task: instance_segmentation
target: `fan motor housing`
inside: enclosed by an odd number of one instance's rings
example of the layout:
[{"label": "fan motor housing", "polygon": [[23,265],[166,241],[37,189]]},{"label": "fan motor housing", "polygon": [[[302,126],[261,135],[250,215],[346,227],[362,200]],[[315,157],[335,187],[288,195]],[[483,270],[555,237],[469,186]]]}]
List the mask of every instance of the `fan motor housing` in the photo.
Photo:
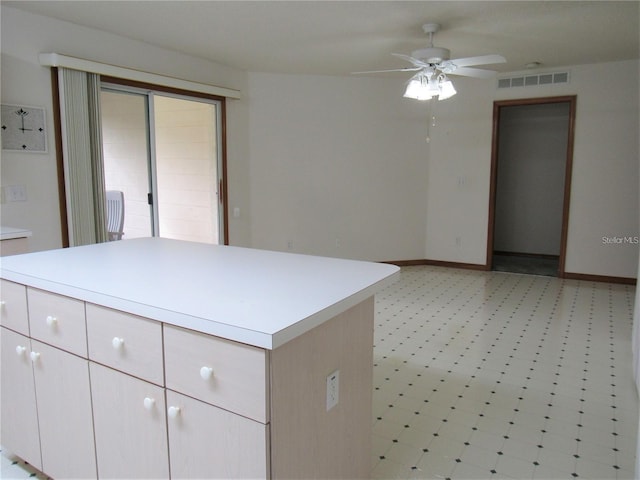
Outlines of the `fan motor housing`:
[{"label": "fan motor housing", "polygon": [[411,56],[424,62],[430,64],[438,64],[445,60],[450,60],[450,50],[445,48],[437,47],[429,47],[422,49],[416,50],[412,52]]}]

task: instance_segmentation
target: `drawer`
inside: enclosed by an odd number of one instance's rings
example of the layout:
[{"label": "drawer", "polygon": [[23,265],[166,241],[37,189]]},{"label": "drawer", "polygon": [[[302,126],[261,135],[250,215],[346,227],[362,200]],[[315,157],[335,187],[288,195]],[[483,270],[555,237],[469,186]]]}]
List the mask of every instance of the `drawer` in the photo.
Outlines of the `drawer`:
[{"label": "drawer", "polygon": [[262,349],[172,326],[164,325],[164,343],[166,384],[168,388],[250,418],[263,423],[268,423],[268,395],[267,352]]},{"label": "drawer", "polygon": [[25,335],[29,336],[29,327],[27,305],[26,286],[5,280],[1,280],[0,287],[0,325],[4,326]]},{"label": "drawer", "polygon": [[88,350],[90,359],[148,381],[163,386],[164,380],[162,342],[162,328],[159,322],[88,303],[86,307]]},{"label": "drawer", "polygon": [[85,306],[83,301],[32,288],[27,288],[27,294],[31,337],[83,357],[87,358],[87,348],[85,314]]}]

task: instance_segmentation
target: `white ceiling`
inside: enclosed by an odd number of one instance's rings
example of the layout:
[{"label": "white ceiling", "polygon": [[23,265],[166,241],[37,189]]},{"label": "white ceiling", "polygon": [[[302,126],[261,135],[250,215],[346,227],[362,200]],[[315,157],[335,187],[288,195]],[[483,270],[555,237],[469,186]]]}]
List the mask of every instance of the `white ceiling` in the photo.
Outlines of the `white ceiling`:
[{"label": "white ceiling", "polygon": [[[113,33],[248,71],[259,72],[347,75],[355,71],[406,67],[403,61],[390,53],[410,54],[412,50],[426,47],[429,40],[420,27],[427,22],[441,23],[443,29],[435,35],[434,45],[451,49],[452,58],[498,53],[508,58],[506,64],[484,67],[504,72],[523,70],[528,62],[541,62],[543,69],[565,66],[639,58],[639,1],[629,1],[363,1],[48,1],[2,1],[4,5]],[[401,72],[387,75],[408,75]]]}]

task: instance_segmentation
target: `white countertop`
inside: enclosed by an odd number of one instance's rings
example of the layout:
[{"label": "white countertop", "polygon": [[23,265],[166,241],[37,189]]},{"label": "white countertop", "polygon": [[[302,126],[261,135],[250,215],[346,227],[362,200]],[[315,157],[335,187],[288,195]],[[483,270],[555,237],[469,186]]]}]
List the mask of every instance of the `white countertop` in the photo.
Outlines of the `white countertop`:
[{"label": "white countertop", "polygon": [[20,228],[8,227],[4,226],[0,226],[0,240],[9,240],[13,239],[30,237],[32,234],[32,232],[28,230]]},{"label": "white countertop", "polygon": [[187,242],[158,238],[146,238],[119,241],[87,246],[33,253],[2,258],[0,276],[5,279],[179,326],[268,349],[274,349],[364,300],[398,279],[400,267],[384,264]]}]

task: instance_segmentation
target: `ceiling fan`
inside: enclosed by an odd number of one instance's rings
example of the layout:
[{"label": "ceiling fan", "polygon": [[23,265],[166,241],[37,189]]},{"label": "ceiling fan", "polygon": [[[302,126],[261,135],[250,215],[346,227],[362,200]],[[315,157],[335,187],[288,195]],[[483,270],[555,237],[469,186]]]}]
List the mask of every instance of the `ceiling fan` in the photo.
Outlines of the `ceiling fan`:
[{"label": "ceiling fan", "polygon": [[433,46],[433,34],[440,30],[440,25],[435,23],[428,23],[423,25],[423,31],[429,35],[429,47],[413,51],[410,56],[402,54],[393,53],[392,55],[410,62],[413,66],[396,69],[379,70],[360,72],[353,72],[357,74],[393,72],[417,72],[410,80],[404,96],[421,100],[437,97],[441,100],[453,96],[456,92],[447,75],[455,75],[479,78],[492,78],[496,72],[477,68],[471,68],[472,66],[501,63],[505,63],[506,59],[502,55],[494,54],[455,59],[450,59],[450,51],[445,48]]}]

